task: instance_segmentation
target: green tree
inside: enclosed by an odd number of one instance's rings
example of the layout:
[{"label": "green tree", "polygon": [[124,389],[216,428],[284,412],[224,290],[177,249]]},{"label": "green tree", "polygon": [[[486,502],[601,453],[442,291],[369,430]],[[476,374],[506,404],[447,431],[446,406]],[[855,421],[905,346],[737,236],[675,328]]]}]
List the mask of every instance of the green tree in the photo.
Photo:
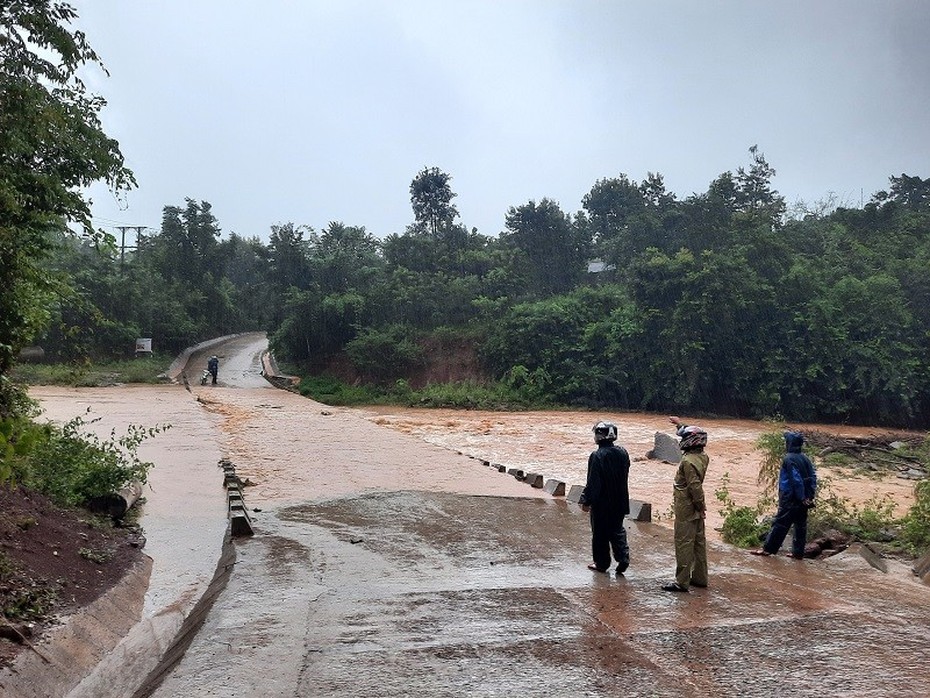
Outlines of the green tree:
[{"label": "green tree", "polygon": [[587,229],[594,242],[594,248],[597,255],[618,273],[612,275],[622,279],[629,262],[650,247],[669,249],[674,236],[672,231],[677,209],[675,197],[667,192],[661,174],[649,173],[647,179],[639,184],[622,174],[615,178],[599,180],[584,198],[582,202],[584,211],[577,219],[576,224]]},{"label": "green tree", "polygon": [[436,167],[429,167],[420,171],[413,180],[410,186],[410,197],[417,229],[439,239],[443,230],[452,224],[459,213],[451,200],[457,196],[450,187],[451,176]]},{"label": "green tree", "polygon": [[0,415],[7,413],[11,405],[5,378],[20,348],[29,341],[48,319],[47,305],[50,280],[40,263],[50,252],[49,235],[73,221],[89,236],[101,237],[91,225],[89,205],[83,192],[87,186],[99,180],[118,190],[134,186],[132,174],[125,166],[117,142],[105,135],[98,117],[105,101],[87,90],[77,73],[83,65],[102,65],[83,34],[70,26],[77,14],[70,4],[48,0],[20,0],[0,4],[0,382]]},{"label": "green tree", "polygon": [[165,279],[180,279],[194,286],[202,286],[204,274],[218,275],[218,239],[220,235],[220,229],[209,202],[198,202],[187,197],[185,207],[164,206],[161,231],[147,243],[156,261],[156,265]]},{"label": "green tree", "polygon": [[331,222],[321,236],[312,238],[311,265],[315,276],[326,293],[343,292],[366,284],[371,275],[382,263],[378,255],[380,246],[376,238],[366,232],[365,227],[347,226],[340,222]]},{"label": "green tree", "polygon": [[505,217],[507,232],[502,235],[502,242],[520,253],[515,262],[525,266],[523,270],[530,281],[529,292],[543,296],[568,292],[578,284],[584,276],[591,245],[590,233],[581,226],[576,226],[554,201],[544,198],[538,204],[532,200],[522,206],[510,208]]},{"label": "green tree", "polygon": [[[671,256],[655,250],[634,269],[631,291],[643,329],[637,344],[638,359],[632,372],[643,384],[644,406],[656,409],[667,407],[688,407],[737,414],[745,414],[774,407],[771,388],[780,332],[775,295],[772,287],[749,267],[745,258],[734,251],[728,254],[708,251],[698,255],[684,249]],[[617,357],[617,363],[625,364],[624,357]]]},{"label": "green tree", "polygon": [[305,238],[304,234],[313,235],[313,230],[305,226],[295,226],[292,222],[281,225],[272,225],[269,244],[269,266],[270,276],[269,281],[274,289],[285,290],[292,287],[302,289],[309,288],[311,283],[309,262],[311,241]]},{"label": "green tree", "polygon": [[481,351],[484,362],[499,377],[511,383],[519,376],[531,377],[534,388],[540,397],[589,406],[622,403],[627,396],[623,370],[605,357],[605,334],[609,331],[607,325],[620,318],[629,302],[622,288],[615,284],[591,288],[583,287],[570,293],[515,305],[490,327]]},{"label": "green tree", "polygon": [[889,178],[891,186],[889,191],[882,191],[875,194],[872,200],[878,202],[890,202],[898,204],[907,210],[914,212],[930,212],[930,178],[923,179],[918,176],[911,176],[903,173],[898,177],[893,176]]}]

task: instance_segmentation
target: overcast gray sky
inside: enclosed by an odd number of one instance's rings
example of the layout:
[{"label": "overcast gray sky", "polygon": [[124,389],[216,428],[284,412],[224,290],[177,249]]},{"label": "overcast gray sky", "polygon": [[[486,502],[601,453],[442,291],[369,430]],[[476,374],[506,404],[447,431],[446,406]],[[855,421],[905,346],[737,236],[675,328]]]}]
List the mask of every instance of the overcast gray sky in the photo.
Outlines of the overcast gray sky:
[{"label": "overcast gray sky", "polygon": [[89,76],[89,86],[108,100],[103,126],[118,142],[140,186],[118,201],[102,187],[92,188],[94,223],[110,230],[119,224],[159,227],[164,205],[183,205],[186,197],[210,202],[224,232],[266,238],[272,224],[291,222],[323,229],[331,220],[364,227],[378,237],[401,232],[412,221],[408,185],[420,169],[435,165],[450,174],[462,222],[489,236],[502,231],[506,209],[548,196],[573,214],[596,180],[624,173],[637,181],[656,171],[679,198],[705,191],[716,175],[749,163],[748,148],[755,143],[778,172],[773,183],[789,202],[822,200],[831,192],[851,206],[887,185],[889,174],[930,175],[930,2],[918,0],[703,1],[640,2],[579,0],[360,0],[304,1],[164,0],[144,3],[121,0],[76,0],[81,25],[111,74]]}]

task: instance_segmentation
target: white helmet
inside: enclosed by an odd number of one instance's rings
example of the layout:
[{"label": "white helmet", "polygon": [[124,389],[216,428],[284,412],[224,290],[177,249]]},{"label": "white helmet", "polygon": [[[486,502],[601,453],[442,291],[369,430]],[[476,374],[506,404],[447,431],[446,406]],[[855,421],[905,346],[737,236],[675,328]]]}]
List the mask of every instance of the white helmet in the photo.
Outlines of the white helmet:
[{"label": "white helmet", "polygon": [[592,429],[596,443],[609,442],[616,441],[618,433],[616,425],[610,422],[600,421]]}]

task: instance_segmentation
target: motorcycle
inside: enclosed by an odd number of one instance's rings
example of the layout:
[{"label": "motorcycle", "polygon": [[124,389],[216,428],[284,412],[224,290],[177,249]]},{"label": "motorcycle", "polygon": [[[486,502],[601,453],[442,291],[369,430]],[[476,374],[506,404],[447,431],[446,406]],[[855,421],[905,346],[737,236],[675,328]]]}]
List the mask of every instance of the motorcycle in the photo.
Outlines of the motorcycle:
[{"label": "motorcycle", "polygon": [[208,369],[203,369],[202,374],[200,380],[200,385],[205,385],[212,379],[212,375]]}]

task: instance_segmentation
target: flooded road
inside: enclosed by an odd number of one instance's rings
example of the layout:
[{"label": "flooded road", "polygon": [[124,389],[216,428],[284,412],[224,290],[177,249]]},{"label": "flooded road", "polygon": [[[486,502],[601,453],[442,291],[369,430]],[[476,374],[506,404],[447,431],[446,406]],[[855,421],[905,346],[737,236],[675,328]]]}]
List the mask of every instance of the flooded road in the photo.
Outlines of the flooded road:
[{"label": "flooded road", "polygon": [[[185,493],[210,500],[222,491],[213,455],[228,457],[253,485],[244,490],[257,535],[235,542],[236,560],[230,579],[186,653],[151,694],[157,696],[584,696],[930,696],[930,589],[893,561],[884,575],[851,551],[824,562],[754,558],[717,541],[710,542],[710,588],[683,595],[660,592],[659,585],[672,577],[674,557],[669,525],[628,523],[633,563],[624,577],[589,572],[590,538],[587,518],[578,508],[480,464],[482,459],[529,467],[570,482],[582,482],[594,413],[530,413],[509,415],[436,411],[334,408],[264,386],[237,388],[222,367],[234,363],[233,354],[255,354],[256,345],[240,337],[240,350],[223,349],[219,386],[101,389],[39,395],[59,413],[75,402],[92,403],[124,420],[175,412],[179,424],[155,439],[157,472],[165,459],[194,454],[201,465],[169,469],[175,487],[166,503],[161,485],[146,495],[158,513],[147,526],[159,527],[158,516],[183,516],[190,506]],[[711,458],[719,473],[752,459],[756,428],[741,422],[701,422],[712,432]],[[655,430],[668,430],[662,415],[608,415],[620,425],[621,437],[635,460],[651,447]],[[658,500],[669,487],[672,466],[637,459],[631,481],[634,498]],[[173,532],[183,547],[216,535],[210,525],[191,518],[187,530]],[[739,492],[752,493],[756,467]],[[215,484],[194,478],[214,470]]]},{"label": "flooded road", "polygon": [[[628,450],[632,463],[630,489],[633,498],[652,503],[654,516],[668,524],[671,506],[671,483],[677,466],[645,458],[654,445],[656,432],[675,435],[666,415],[577,411],[495,412],[387,407],[370,407],[356,411],[372,422],[465,454],[557,478],[569,483],[584,484],[588,455],[593,447],[591,427],[602,419],[618,424],[619,442]],[[704,488],[711,502],[707,525],[714,529],[722,523],[719,508],[712,494],[724,485],[738,505],[754,506],[761,492],[757,477],[762,456],[755,444],[760,436],[776,428],[773,424],[758,421],[733,419],[696,419],[688,421],[708,429],[709,437],[707,452],[711,459]],[[889,473],[880,477],[820,466],[819,475],[836,494],[860,505],[877,496],[886,496],[898,504],[900,516],[912,505],[914,483]],[[876,432],[873,428],[812,424],[790,424],[791,428],[854,436],[865,436]]]}]

